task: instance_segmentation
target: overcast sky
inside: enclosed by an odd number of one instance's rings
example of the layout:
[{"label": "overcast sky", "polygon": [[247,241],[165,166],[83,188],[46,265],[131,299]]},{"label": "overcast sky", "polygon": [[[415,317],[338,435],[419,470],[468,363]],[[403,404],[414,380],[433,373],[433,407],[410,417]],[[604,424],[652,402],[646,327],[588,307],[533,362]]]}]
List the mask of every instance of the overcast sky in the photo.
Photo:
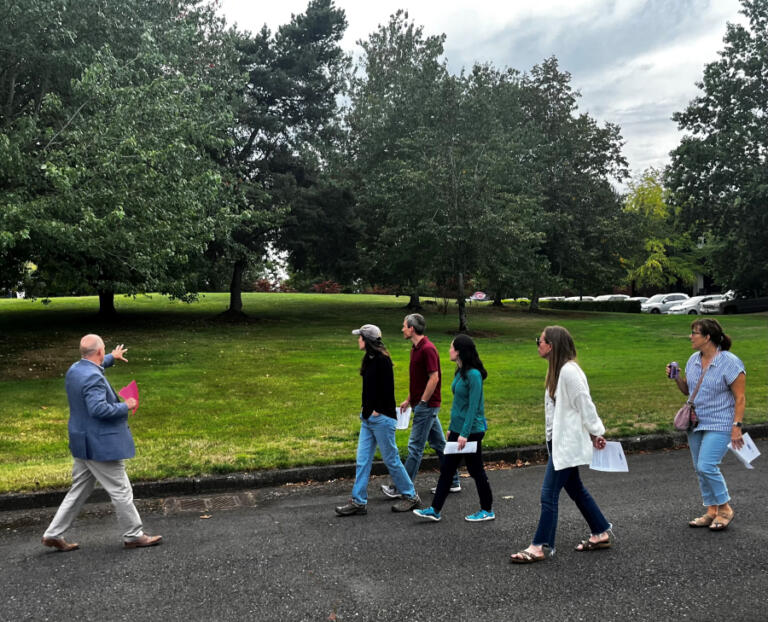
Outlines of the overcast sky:
[{"label": "overcast sky", "polygon": [[[357,40],[364,39],[398,9],[403,8],[416,23],[424,26],[425,35],[446,33],[445,56],[453,73],[476,62],[491,62],[498,68],[511,67],[525,72],[551,54],[557,56],[561,69],[572,73],[572,86],[583,94],[578,109],[600,120],[619,124],[625,141],[624,153],[634,175],[650,166],[663,167],[668,161],[668,152],[678,144],[680,135],[670,117],[698,93],[695,83],[701,79],[704,64],[716,60],[728,22],[745,22],[738,0],[403,0],[336,0],[336,5],[346,11],[348,27],[342,46],[357,57],[360,51]],[[229,24],[236,23],[241,30],[258,31],[265,22],[272,31],[306,9],[307,0],[220,0],[220,4]]]}]

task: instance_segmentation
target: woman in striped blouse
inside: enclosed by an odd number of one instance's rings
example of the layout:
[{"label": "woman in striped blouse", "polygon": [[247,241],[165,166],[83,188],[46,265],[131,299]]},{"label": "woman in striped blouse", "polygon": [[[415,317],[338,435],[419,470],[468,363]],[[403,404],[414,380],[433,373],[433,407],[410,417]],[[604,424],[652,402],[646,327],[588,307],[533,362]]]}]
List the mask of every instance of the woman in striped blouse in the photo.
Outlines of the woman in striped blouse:
[{"label": "woman in striped blouse", "polygon": [[687,396],[691,394],[699,387],[694,400],[694,409],[698,422],[688,433],[688,441],[704,504],[707,509],[705,514],[689,522],[690,527],[702,528],[706,527],[714,531],[725,529],[734,518],[734,511],[730,504],[730,498],[725,480],[718,466],[727,451],[729,441],[737,449],[743,446],[742,427],[745,405],[745,369],[741,360],[730,352],[731,340],[724,332],[717,319],[696,319],[692,324],[690,338],[692,347],[695,351],[687,361],[684,378],[678,375],[675,380],[680,391]]}]

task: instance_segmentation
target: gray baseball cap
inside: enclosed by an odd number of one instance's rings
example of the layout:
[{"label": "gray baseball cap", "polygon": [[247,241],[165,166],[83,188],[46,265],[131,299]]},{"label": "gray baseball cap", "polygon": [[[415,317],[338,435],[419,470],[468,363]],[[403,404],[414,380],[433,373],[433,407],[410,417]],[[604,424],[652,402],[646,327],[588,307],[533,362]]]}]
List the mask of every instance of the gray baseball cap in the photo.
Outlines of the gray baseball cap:
[{"label": "gray baseball cap", "polygon": [[360,335],[367,339],[371,341],[375,341],[381,338],[382,334],[380,329],[376,325],[370,324],[366,324],[357,329],[352,331],[352,334]]}]

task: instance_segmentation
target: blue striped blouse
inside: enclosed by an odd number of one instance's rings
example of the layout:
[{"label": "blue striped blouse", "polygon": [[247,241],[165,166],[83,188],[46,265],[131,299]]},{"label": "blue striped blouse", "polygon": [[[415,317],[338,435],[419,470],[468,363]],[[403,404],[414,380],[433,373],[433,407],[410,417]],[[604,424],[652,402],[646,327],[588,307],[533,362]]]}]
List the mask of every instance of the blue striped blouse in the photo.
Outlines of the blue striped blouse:
[{"label": "blue striped blouse", "polygon": [[[734,420],[735,399],[729,387],[740,373],[746,373],[743,363],[738,357],[728,351],[718,351],[705,375],[700,388],[694,400],[695,411],[700,423],[695,430],[730,431]],[[686,365],[685,372],[690,396],[695,389],[702,372],[700,352],[695,352],[689,359]]]}]

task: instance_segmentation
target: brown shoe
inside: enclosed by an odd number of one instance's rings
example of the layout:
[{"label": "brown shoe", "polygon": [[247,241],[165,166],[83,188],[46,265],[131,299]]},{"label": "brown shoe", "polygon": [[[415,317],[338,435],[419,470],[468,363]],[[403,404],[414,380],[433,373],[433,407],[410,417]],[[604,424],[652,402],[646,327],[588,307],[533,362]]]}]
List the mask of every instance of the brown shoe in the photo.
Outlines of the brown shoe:
[{"label": "brown shoe", "polygon": [[140,548],[154,546],[160,544],[162,540],[162,535],[150,536],[144,534],[135,540],[129,541],[124,542],[124,548]]},{"label": "brown shoe", "polygon": [[79,543],[71,543],[67,542],[64,538],[50,538],[42,537],[42,543],[44,546],[51,547],[55,548],[63,552],[67,552],[75,550],[79,548]]},{"label": "brown shoe", "polygon": [[392,512],[408,512],[414,509],[421,508],[421,500],[418,494],[414,496],[409,498],[402,495],[400,501],[391,506]]}]

